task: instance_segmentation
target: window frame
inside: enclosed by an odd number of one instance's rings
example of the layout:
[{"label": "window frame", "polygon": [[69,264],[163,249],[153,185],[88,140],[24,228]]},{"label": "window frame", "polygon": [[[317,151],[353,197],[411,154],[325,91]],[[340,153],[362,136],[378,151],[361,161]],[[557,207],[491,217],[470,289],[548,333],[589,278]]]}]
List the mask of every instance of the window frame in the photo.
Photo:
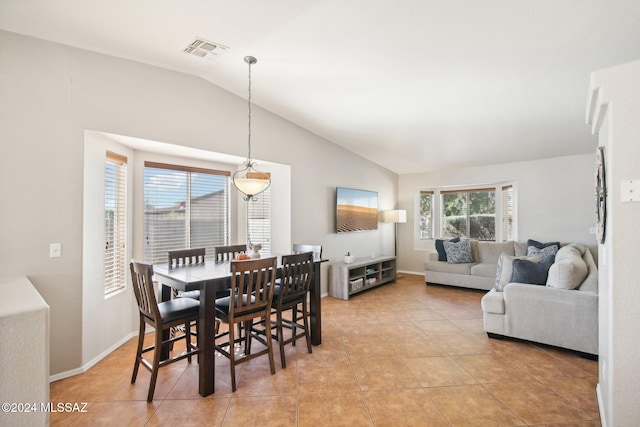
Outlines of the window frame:
[{"label": "window frame", "polygon": [[[517,220],[517,182],[502,182],[493,184],[485,184],[461,186],[426,187],[416,189],[414,200],[414,249],[430,249],[429,241],[442,238],[442,194],[460,192],[471,192],[485,190],[495,191],[495,241],[517,240],[518,221]],[[421,237],[421,218],[422,214],[420,200],[422,195],[428,193],[432,193],[431,213],[432,237]],[[511,236],[505,236],[505,232],[503,226],[503,209],[504,199],[503,188],[511,188],[512,192],[512,211]]]}]

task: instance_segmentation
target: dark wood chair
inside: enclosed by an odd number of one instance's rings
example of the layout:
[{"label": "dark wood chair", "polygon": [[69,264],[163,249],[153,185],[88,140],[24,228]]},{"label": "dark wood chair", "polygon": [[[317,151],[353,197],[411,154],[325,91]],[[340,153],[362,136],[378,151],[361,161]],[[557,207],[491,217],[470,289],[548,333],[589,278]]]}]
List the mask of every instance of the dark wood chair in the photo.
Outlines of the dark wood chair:
[{"label": "dark wood chair", "polygon": [[[191,248],[187,249],[172,250],[168,251],[168,264],[170,268],[176,268],[205,263],[206,249],[204,248]],[[188,291],[180,293],[176,289],[172,289],[172,293],[173,297],[187,297],[199,300],[200,294],[199,290]]]},{"label": "dark wood chair", "polygon": [[[269,319],[274,290],[274,283],[277,272],[277,257],[259,259],[238,261],[231,261],[231,282],[230,295],[216,300],[216,317],[229,325],[228,330],[216,335],[215,349],[230,360],[232,391],[236,391],[235,366],[265,354],[269,357],[271,375],[275,373],[270,322],[266,322],[266,340],[252,332],[251,326],[255,318],[263,320]],[[250,354],[251,338],[256,338],[267,347],[259,352]],[[235,355],[234,344],[242,341],[246,344],[244,356]],[[235,338],[234,324],[244,325],[245,332],[244,337]],[[218,340],[224,337],[228,338],[220,344]]]},{"label": "dark wood chair", "polygon": [[232,260],[237,257],[240,253],[246,253],[247,248],[245,243],[240,245],[220,246],[214,248],[215,250],[215,261],[228,261]]},{"label": "dark wood chair", "polygon": [[[148,402],[152,402],[159,368],[186,358],[190,363],[193,355],[197,355],[199,350],[191,341],[191,335],[189,325],[193,322],[197,322],[200,305],[198,301],[188,298],[179,298],[164,302],[157,302],[154,286],[152,265],[138,262],[132,261],[130,267],[134,291],[139,310],[140,324],[137,351],[131,382],[135,383],[140,363],[151,371],[151,377],[147,399]],[[182,339],[186,339],[186,351],[179,355],[165,360],[160,360],[162,346],[171,344]],[[182,325],[185,331],[184,335],[163,340],[163,332],[177,325]],[[154,344],[145,348],[143,346],[147,324],[154,328]],[[153,358],[151,362],[144,358],[144,354],[153,350]]]},{"label": "dark wood chair", "polygon": [[[271,313],[276,315],[276,321],[270,321],[272,332],[275,328],[272,338],[277,340],[279,344],[282,369],[286,367],[285,345],[290,343],[294,346],[297,339],[305,337],[308,353],[312,353],[310,334],[309,329],[307,297],[309,290],[313,273],[313,266],[314,256],[312,251],[298,254],[286,255],[282,257],[282,272],[279,285],[275,287]],[[253,326],[256,333],[267,334],[264,321]],[[285,339],[284,328],[291,330],[291,335]]]}]

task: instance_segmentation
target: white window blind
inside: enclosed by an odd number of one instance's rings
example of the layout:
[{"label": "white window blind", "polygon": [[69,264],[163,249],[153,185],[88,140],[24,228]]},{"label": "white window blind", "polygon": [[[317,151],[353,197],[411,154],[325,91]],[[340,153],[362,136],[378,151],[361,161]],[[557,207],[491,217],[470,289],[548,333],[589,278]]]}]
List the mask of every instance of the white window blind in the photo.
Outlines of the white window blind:
[{"label": "white window blind", "polygon": [[270,194],[271,188],[267,188],[264,192],[255,197],[258,200],[251,200],[247,202],[247,225],[248,235],[252,244],[262,244],[261,253],[271,253],[270,238],[271,222],[270,217],[271,205]]},{"label": "white window blind", "polygon": [[496,228],[495,219],[495,188],[481,189],[446,191],[441,191],[441,228],[443,237],[459,237],[483,240],[495,240],[495,232]]},{"label": "white window blind", "polygon": [[420,239],[429,239],[433,238],[433,201],[434,191],[420,191],[419,210],[420,214],[419,215],[420,225],[419,223],[420,235]]},{"label": "white window blind", "polygon": [[126,205],[127,157],[108,151],[106,155],[104,186],[104,210],[105,214],[104,223],[105,248],[104,257],[104,289],[105,295],[116,291],[125,287],[126,279],[126,215],[127,209]]},{"label": "white window blind", "polygon": [[513,225],[513,185],[502,186],[502,234],[503,240],[514,240]]},{"label": "white window blind", "polygon": [[149,162],[145,162],[144,179],[144,204],[145,260],[152,263],[166,263],[168,250],[202,247],[206,248],[207,258],[213,259],[215,246],[229,245],[229,172]]}]

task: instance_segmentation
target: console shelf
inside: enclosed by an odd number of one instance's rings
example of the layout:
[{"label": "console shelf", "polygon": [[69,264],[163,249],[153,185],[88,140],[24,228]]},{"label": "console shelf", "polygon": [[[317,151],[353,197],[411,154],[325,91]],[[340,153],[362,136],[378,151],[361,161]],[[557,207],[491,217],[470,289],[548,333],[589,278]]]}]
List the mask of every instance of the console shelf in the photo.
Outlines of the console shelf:
[{"label": "console shelf", "polygon": [[372,258],[360,258],[349,264],[343,263],[335,263],[330,266],[331,271],[330,278],[329,295],[333,297],[348,300],[350,296],[355,294],[396,280],[396,256],[383,256]]}]

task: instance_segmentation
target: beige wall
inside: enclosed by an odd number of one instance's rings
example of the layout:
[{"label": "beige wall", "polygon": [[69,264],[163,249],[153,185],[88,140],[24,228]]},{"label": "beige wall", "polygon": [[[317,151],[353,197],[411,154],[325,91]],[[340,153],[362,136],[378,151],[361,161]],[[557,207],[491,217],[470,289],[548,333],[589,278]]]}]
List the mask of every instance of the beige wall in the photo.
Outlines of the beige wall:
[{"label": "beige wall", "polygon": [[[241,156],[246,155],[246,102],[239,98],[198,78],[137,63],[0,31],[0,202],[0,276],[27,275],[51,308],[51,374],[58,374],[79,369],[87,358],[83,358],[83,230],[84,146],[86,130],[106,132]],[[335,186],[344,186],[379,191],[381,210],[393,208],[397,195],[397,175],[257,107],[253,111],[253,154],[255,158],[291,165],[291,223],[289,232],[293,243],[323,244],[326,258],[337,261],[348,250],[357,254],[393,253],[393,228],[383,223],[378,231],[338,235],[334,233]],[[62,242],[62,258],[49,258],[49,243]],[[100,354],[109,347],[108,343],[98,343],[91,353]],[[131,332],[138,328],[136,319],[131,326]],[[323,289],[326,293],[326,264]],[[130,306],[124,312],[129,316]]]}]

